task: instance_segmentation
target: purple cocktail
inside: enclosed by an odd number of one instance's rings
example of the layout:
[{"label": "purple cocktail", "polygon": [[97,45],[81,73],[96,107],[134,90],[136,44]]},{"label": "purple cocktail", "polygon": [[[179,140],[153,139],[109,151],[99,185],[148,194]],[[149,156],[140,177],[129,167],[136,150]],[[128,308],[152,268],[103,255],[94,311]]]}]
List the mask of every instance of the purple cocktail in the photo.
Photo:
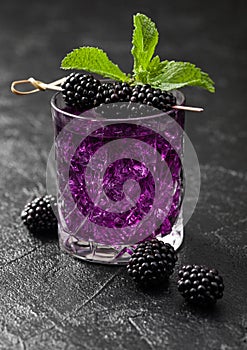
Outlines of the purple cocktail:
[{"label": "purple cocktail", "polygon": [[[183,241],[183,231],[181,207],[183,194],[182,168],[183,146],[184,111],[180,110],[171,110],[168,114],[154,108],[133,103],[120,103],[113,105],[101,106],[82,113],[64,104],[61,94],[56,94],[52,100],[52,113],[55,130],[55,142],[58,188],[57,187],[59,218],[59,236],[61,248],[78,257],[93,261],[106,263],[119,264],[127,262],[132,250],[138,242],[154,237],[161,239],[170,243],[177,249]],[[183,94],[176,92],[177,104],[184,104]]]}]

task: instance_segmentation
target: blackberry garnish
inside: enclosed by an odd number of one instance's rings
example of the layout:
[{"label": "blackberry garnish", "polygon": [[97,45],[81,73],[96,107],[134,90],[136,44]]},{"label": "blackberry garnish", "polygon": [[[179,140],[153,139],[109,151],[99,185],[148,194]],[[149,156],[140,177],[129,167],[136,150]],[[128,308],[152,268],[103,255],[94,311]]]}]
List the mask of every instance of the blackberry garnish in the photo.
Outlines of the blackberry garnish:
[{"label": "blackberry garnish", "polygon": [[78,108],[79,110],[84,111],[100,105],[101,104],[110,104],[120,102],[137,102],[140,104],[148,105],[166,112],[171,110],[172,106],[176,104],[176,97],[171,93],[152,88],[149,84],[141,85],[136,85],[132,88],[127,82],[112,82],[102,83],[91,75],[87,75],[78,73],[71,73],[61,86],[63,90],[62,92],[65,103],[69,106]]},{"label": "blackberry garnish", "polygon": [[[99,114],[104,115],[108,118],[121,118],[125,119],[132,118],[139,118],[148,114],[147,109],[145,109],[145,105],[156,109],[159,109],[165,112],[170,110],[176,103],[176,99],[174,95],[167,92],[163,92],[159,89],[154,89],[149,86],[151,85],[137,85],[132,87],[127,83],[116,82],[114,83],[103,83],[99,89],[100,91],[99,97],[101,98],[101,105],[103,108],[98,109]],[[118,105],[118,102],[130,102],[127,104]]]},{"label": "blackberry garnish", "polygon": [[52,206],[56,206],[56,197],[49,195],[44,195],[46,196],[39,197],[30,202],[31,203],[26,204],[21,214],[21,218],[24,224],[30,232],[35,233],[57,233],[57,219],[53,211]]},{"label": "blackberry garnish", "polygon": [[127,271],[130,276],[137,282],[144,284],[153,284],[160,283],[168,279],[168,278],[173,272],[175,264],[177,260],[177,256],[173,248],[170,244],[154,239],[153,240],[140,243],[134,251],[133,255],[131,257],[127,266]]},{"label": "blackberry garnish", "polygon": [[116,82],[112,83],[103,83],[99,89],[101,99],[102,103],[109,104],[107,103],[122,102],[128,102],[130,99],[132,93],[132,89],[128,83],[124,82]]},{"label": "blackberry garnish", "polygon": [[[126,120],[132,118],[140,118],[147,115],[147,110],[146,106],[142,104],[136,103],[127,102],[119,104],[117,101],[116,103],[112,103],[106,104],[102,103],[99,107],[96,108],[96,112],[98,113],[98,117],[103,117],[109,119],[124,119]],[[156,111],[154,110],[152,115],[154,115]],[[150,114],[150,109],[149,112]]]},{"label": "blackberry garnish", "polygon": [[152,88],[150,85],[146,84],[144,85],[138,85],[134,86],[132,90],[132,94],[130,100],[132,102],[137,102],[145,104],[149,106],[151,106],[166,112],[172,109],[172,106],[176,105],[176,97],[171,93],[157,89]]},{"label": "blackberry garnish", "polygon": [[216,269],[211,269],[207,267],[203,266],[195,265],[188,265],[181,268],[178,274],[180,278],[178,282],[178,289],[186,301],[198,304],[214,304],[219,299],[223,297],[224,286],[222,277],[221,277]]},{"label": "blackberry garnish", "polygon": [[63,97],[65,102],[68,106],[75,107],[83,111],[94,107],[99,105],[102,101],[98,96],[99,92],[99,88],[101,88],[101,84],[99,80],[95,79],[92,75],[88,75],[77,73],[71,73],[66,79],[64,83],[61,86],[63,90],[62,91]]},{"label": "blackberry garnish", "polygon": [[79,108],[81,110],[86,110],[98,106],[103,103],[105,104],[117,102],[125,102],[130,100],[132,90],[128,83],[119,82],[109,83],[102,83],[91,75],[85,75],[77,73],[71,73],[64,82],[61,86],[63,90],[63,97],[66,104],[70,106]]}]

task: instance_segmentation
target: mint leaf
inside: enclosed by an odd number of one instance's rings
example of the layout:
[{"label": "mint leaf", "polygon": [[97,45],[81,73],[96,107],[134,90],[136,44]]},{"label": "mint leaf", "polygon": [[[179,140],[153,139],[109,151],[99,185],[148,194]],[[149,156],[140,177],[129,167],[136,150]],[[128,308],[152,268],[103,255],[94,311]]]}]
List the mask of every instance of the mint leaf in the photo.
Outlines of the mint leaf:
[{"label": "mint leaf", "polygon": [[133,37],[132,42],[133,46],[131,52],[134,58],[134,67],[133,71],[137,76],[139,72],[145,71],[154,53],[156,46],[158,42],[158,32],[155,25],[148,17],[143,14],[138,13],[133,17],[134,25]]},{"label": "mint leaf", "polygon": [[206,89],[211,92],[215,92],[214,83],[210,77],[206,73],[202,72],[200,68],[196,67],[193,63],[186,62],[164,61],[159,63],[157,60],[157,65],[150,70],[148,74],[146,79],[149,84],[156,88],[159,88],[167,91],[180,88],[186,86],[198,86]]},{"label": "mint leaf", "polygon": [[149,73],[156,74],[161,73],[160,67],[161,69],[160,61],[160,57],[158,55],[154,57],[149,64],[147,68],[147,70]]},{"label": "mint leaf", "polygon": [[160,60],[159,56],[155,56],[150,62],[147,67],[147,69],[139,72],[137,76],[135,76],[135,81],[143,84],[147,84],[149,80],[153,78],[151,77],[155,77],[158,75],[162,74],[162,69],[165,64],[167,61],[160,62]]},{"label": "mint leaf", "polygon": [[98,48],[90,47],[80,47],[67,54],[65,58],[61,61],[61,68],[66,69],[73,69],[84,70],[89,72],[98,74],[104,77],[110,78],[112,79],[126,82],[130,80],[130,78],[126,74],[121,71],[119,67],[110,60],[107,55],[104,51]]},{"label": "mint leaf", "polygon": [[157,76],[163,73],[163,70],[169,62],[170,61],[166,60],[161,62],[159,56],[155,56],[150,63],[147,68],[148,78],[148,79],[152,79],[152,78]]},{"label": "mint leaf", "polygon": [[201,76],[202,76],[201,80],[201,84],[200,86],[206,89],[211,92],[215,92],[214,81],[210,78],[208,74],[204,72],[201,72]]}]

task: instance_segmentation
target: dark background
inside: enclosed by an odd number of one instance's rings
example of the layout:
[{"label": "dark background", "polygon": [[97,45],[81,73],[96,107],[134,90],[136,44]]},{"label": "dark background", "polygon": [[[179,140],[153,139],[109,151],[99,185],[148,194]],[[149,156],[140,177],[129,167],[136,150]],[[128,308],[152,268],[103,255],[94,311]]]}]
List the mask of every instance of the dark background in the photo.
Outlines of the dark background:
[{"label": "dark background", "polygon": [[[246,114],[247,26],[245,1],[199,1],[195,0],[175,1],[124,0],[110,1],[10,1],[1,2],[0,17],[0,130],[1,136],[0,159],[0,294],[0,350],[79,349],[186,349],[208,349],[231,350],[247,348],[247,260],[246,189],[247,181],[246,164],[247,118]],[[25,203],[35,195],[45,193],[45,176],[47,156],[51,146],[53,135],[49,104],[50,92],[24,97],[11,95],[9,89],[11,81],[31,77],[48,82],[63,76],[64,72],[59,69],[60,61],[69,50],[82,45],[98,46],[107,51],[111,59],[127,72],[131,72],[132,62],[129,52],[131,47],[132,15],[137,12],[147,13],[157,24],[160,32],[160,42],[156,52],[163,58],[190,61],[209,72],[216,83],[216,95],[196,88],[185,89],[187,104],[205,107],[204,114],[187,113],[187,131],[198,154],[201,167],[202,183],[200,198],[195,213],[186,227],[186,240],[179,254],[179,263],[199,263],[217,267],[224,277],[226,289],[224,298],[211,310],[202,310],[186,305],[176,290],[176,276],[172,278],[168,287],[155,292],[143,291],[128,279],[124,267],[112,267],[83,263],[60,252],[56,241],[44,241],[28,233],[21,223],[19,215]]]}]

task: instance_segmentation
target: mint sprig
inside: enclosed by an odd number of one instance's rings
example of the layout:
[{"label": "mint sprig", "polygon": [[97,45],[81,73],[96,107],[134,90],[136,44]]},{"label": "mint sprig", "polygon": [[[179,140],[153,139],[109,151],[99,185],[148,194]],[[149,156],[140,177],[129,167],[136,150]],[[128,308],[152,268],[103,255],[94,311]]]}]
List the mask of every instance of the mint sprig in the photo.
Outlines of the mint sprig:
[{"label": "mint sprig", "polygon": [[134,61],[133,72],[132,76],[128,75],[121,71],[119,67],[111,61],[103,50],[92,47],[81,47],[70,52],[62,61],[61,68],[66,69],[75,69],[84,70],[89,72],[98,74],[105,77],[119,81],[128,82],[132,84],[149,84],[153,87],[168,91],[181,88],[185,86],[197,86],[205,89],[211,92],[215,91],[213,80],[207,74],[193,64],[188,62],[165,61],[161,61],[158,55],[153,57],[158,41],[159,34],[154,23],[146,15],[137,13],[133,18],[134,26],[132,41],[133,46],[131,51]]},{"label": "mint sprig", "polygon": [[67,54],[65,58],[63,59],[61,64],[61,68],[66,69],[73,69],[84,70],[89,72],[98,74],[105,77],[126,82],[128,82],[130,79],[125,73],[121,71],[119,67],[110,60],[107,55],[104,51],[98,48],[92,47],[80,47]]}]

